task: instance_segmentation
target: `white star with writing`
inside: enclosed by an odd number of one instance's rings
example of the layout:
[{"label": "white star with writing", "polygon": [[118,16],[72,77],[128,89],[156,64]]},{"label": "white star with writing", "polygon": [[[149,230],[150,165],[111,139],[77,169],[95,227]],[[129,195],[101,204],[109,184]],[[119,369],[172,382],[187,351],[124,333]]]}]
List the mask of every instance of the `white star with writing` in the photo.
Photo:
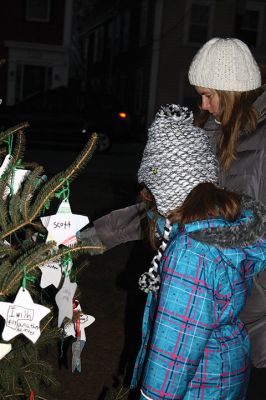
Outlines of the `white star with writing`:
[{"label": "white star with writing", "polygon": [[60,263],[56,262],[51,262],[39,267],[42,272],[42,274],[40,284],[41,288],[45,288],[52,284],[53,285],[57,288],[59,285],[61,281],[62,275],[62,269]]},{"label": "white star with writing", "polygon": [[34,303],[29,292],[26,288],[21,287],[19,290],[13,303],[5,302],[0,302],[0,313],[5,320],[5,324],[4,329],[2,333],[2,338],[4,341],[8,341],[12,339],[17,335],[22,334],[34,343],[36,342],[40,335],[40,322],[50,311],[50,309],[39,304]]},{"label": "white star with writing", "polygon": [[[86,341],[85,328],[92,324],[95,320],[93,316],[85,314],[81,312],[80,313],[80,328],[80,335],[79,339],[85,341]],[[64,326],[64,330],[66,337],[70,336],[77,337],[77,333],[75,327],[75,325],[73,321],[68,321]],[[81,310],[80,306],[79,306],[75,309],[81,311]]]},{"label": "white star with writing", "polygon": [[48,231],[48,235],[46,241],[55,241],[58,245],[62,244],[68,246],[75,244],[77,241],[76,233],[85,226],[89,223],[89,218],[86,216],[76,214],[72,214],[69,202],[68,200],[64,200],[60,205],[56,214],[49,216],[41,217],[41,221],[44,226]]}]

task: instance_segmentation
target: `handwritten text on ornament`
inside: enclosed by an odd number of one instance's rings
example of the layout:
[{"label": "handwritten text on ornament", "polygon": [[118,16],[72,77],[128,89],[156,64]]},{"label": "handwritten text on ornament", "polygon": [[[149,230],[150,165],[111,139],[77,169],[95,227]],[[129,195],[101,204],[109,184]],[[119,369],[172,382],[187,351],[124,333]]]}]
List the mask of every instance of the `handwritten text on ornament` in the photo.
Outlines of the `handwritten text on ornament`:
[{"label": "handwritten text on ornament", "polygon": [[27,332],[32,335],[39,329],[39,325],[33,324],[35,323],[27,322],[28,321],[32,321],[34,318],[34,311],[35,310],[26,308],[19,306],[13,305],[8,308],[7,318],[6,321],[6,325],[10,328],[19,332],[23,333]]},{"label": "handwritten text on ornament", "polygon": [[54,228],[65,228],[63,229],[71,228],[71,222],[69,221],[58,222],[54,221],[53,224]]}]

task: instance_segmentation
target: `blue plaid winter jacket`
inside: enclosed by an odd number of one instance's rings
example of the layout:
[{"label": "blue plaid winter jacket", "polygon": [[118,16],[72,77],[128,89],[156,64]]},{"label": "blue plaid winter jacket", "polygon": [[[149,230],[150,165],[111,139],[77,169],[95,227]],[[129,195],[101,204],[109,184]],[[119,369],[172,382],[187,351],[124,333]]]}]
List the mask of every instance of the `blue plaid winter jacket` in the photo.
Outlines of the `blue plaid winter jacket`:
[{"label": "blue plaid winter jacket", "polygon": [[[244,400],[248,381],[250,358],[250,344],[246,330],[238,316],[244,305],[252,284],[252,277],[266,267],[266,240],[260,233],[263,228],[257,226],[257,219],[252,211],[245,211],[237,222],[230,223],[222,219],[215,219],[187,224],[181,233],[174,224],[171,234],[170,241],[163,255],[160,265],[161,286],[158,292],[148,294],[143,320],[142,345],[136,361],[131,387],[141,387],[141,399],[164,400],[180,399],[191,400],[199,399],[210,400]],[[255,229],[259,233],[255,239]],[[248,244],[249,239],[254,241]]]}]

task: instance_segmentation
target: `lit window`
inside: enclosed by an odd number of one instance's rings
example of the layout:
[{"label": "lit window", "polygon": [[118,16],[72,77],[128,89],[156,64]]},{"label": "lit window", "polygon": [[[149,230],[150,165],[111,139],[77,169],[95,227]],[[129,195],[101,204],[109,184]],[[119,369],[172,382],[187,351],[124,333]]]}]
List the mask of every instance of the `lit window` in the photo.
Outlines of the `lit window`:
[{"label": "lit window", "polygon": [[26,3],[26,20],[30,21],[34,21],[47,22],[50,20],[50,0],[27,0]]}]

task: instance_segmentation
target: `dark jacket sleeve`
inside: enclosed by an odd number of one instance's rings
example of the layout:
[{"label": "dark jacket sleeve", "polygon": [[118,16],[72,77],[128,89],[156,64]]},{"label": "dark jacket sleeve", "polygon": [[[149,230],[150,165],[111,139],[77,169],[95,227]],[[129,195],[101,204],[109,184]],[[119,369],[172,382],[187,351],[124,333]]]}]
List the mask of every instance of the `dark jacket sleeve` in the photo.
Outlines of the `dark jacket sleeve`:
[{"label": "dark jacket sleeve", "polygon": [[130,241],[139,240],[143,238],[143,235],[141,223],[142,219],[145,218],[146,214],[145,203],[141,202],[121,209],[115,210],[108,214],[98,219],[93,222],[96,232],[98,236],[107,249],[109,249],[123,243]]}]

